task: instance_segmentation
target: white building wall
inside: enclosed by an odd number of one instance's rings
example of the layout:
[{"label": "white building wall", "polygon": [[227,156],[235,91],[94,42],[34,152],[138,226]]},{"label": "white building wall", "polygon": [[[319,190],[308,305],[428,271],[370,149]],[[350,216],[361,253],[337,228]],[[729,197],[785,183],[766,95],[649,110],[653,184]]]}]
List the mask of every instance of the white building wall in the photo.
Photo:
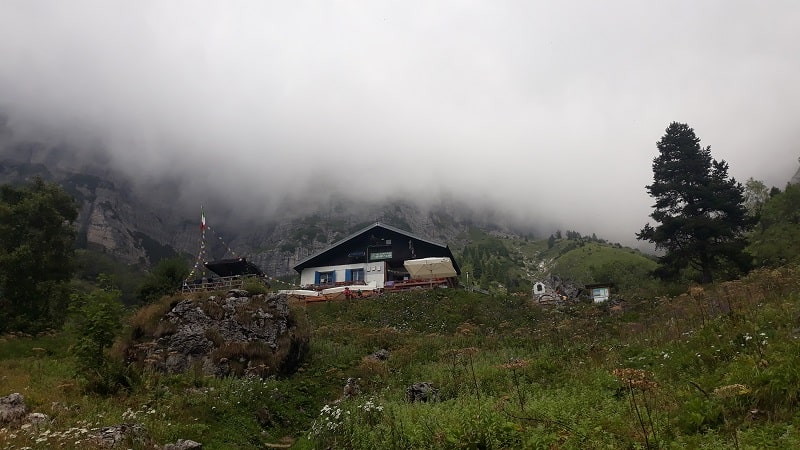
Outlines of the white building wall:
[{"label": "white building wall", "polygon": [[326,272],[335,271],[335,282],[340,282],[345,281],[345,273],[346,269],[364,269],[364,281],[368,284],[373,281],[375,282],[377,287],[382,288],[384,287],[386,276],[385,262],[381,261],[380,262],[349,264],[345,265],[316,267],[308,268],[302,270],[300,284],[302,286],[310,286],[315,284],[315,272]]},{"label": "white building wall", "polygon": [[378,261],[380,262],[364,263],[365,282],[368,284],[374,281],[378,288],[383,288],[386,280],[386,265],[384,261]]}]

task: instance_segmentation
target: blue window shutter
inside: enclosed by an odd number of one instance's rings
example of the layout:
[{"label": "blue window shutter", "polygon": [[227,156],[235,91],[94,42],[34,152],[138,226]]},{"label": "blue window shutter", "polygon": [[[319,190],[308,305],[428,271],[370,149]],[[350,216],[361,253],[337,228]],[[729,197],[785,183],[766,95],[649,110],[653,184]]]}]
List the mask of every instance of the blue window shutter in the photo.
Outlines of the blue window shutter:
[{"label": "blue window shutter", "polygon": [[335,283],[336,281],[336,271],[331,271],[331,283]]},{"label": "blue window shutter", "polygon": [[320,283],[320,272],[316,271],[315,272],[314,279],[314,283],[315,285],[319,285]]},{"label": "blue window shutter", "polygon": [[348,281],[352,281],[352,269],[345,269],[345,281],[350,282]]}]

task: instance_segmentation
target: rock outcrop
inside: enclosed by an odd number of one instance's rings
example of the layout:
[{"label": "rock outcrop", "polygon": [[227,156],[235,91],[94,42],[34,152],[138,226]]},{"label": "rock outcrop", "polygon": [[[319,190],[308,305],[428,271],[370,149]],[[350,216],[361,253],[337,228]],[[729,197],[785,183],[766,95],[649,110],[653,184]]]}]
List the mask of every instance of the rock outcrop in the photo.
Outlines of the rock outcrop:
[{"label": "rock outcrop", "polygon": [[163,447],[163,450],[202,450],[203,446],[199,443],[195,441],[189,440],[179,439],[176,443],[172,444],[168,444]]},{"label": "rock outcrop", "polygon": [[418,402],[427,402],[439,400],[439,390],[430,382],[416,382],[406,388],[406,400],[411,403]]},{"label": "rock outcrop", "polygon": [[12,424],[20,421],[27,416],[27,408],[24,401],[24,397],[18,393],[14,393],[4,397],[0,397],[0,425]]},{"label": "rock outcrop", "polygon": [[126,351],[129,362],[136,362],[145,369],[168,373],[182,373],[192,370],[219,377],[232,376],[249,376],[264,377],[275,374],[292,372],[302,360],[308,345],[308,333],[305,327],[299,325],[288,305],[286,296],[281,294],[261,294],[251,295],[245,290],[235,289],[230,291],[223,297],[211,295],[206,298],[188,298],[176,303],[164,316],[142,319],[149,323],[138,324],[133,330],[135,341]]},{"label": "rock outcrop", "polygon": [[143,426],[138,424],[119,424],[117,425],[109,426],[94,430],[94,434],[89,437],[89,441],[94,446],[105,449],[111,449],[120,448],[130,443],[137,443],[141,444],[150,441]]}]

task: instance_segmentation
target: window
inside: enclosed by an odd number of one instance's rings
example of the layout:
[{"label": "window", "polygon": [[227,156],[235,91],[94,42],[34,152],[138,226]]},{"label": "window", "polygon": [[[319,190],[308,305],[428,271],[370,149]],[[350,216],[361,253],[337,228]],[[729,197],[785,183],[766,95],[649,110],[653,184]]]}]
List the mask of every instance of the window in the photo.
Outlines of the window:
[{"label": "window", "polygon": [[353,269],[351,272],[351,279],[353,282],[364,281],[364,269]]},{"label": "window", "polygon": [[334,284],[335,282],[335,273],[334,271],[331,271],[327,272],[320,272],[319,275],[319,284],[323,285],[326,284]]}]

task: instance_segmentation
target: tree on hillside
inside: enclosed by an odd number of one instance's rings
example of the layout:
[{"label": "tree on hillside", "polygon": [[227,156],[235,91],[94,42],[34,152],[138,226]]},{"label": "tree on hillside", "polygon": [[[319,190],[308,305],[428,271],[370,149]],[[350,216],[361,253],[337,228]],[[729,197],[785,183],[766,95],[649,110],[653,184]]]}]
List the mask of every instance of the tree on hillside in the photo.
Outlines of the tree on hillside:
[{"label": "tree on hillside", "polygon": [[763,206],[770,197],[770,191],[762,181],[750,177],[745,183],[744,188],[744,205],[749,215],[753,217],[758,217]]},{"label": "tree on hillside", "polygon": [[654,182],[646,188],[651,197],[655,198],[654,210],[650,216],[659,224],[654,227],[648,223],[637,235],[637,239],[653,242],[657,249],[664,251],[657,274],[664,278],[675,276],[686,268],[692,268],[700,272],[700,282],[707,283],[713,281],[714,275],[723,269],[746,269],[748,264],[743,252],[745,241],[744,235],[751,225],[744,206],[743,187],[729,176],[727,162],[712,160],[710,147],[702,147],[692,128],[685,124],[674,122],[667,127],[665,135],[656,143],[660,154],[653,161]]},{"label": "tree on hillside", "polygon": [[776,266],[791,263],[800,262],[800,185],[787,185],[784,192],[778,194],[768,200],[761,209],[760,220],[750,237],[750,242],[747,248],[748,253],[752,255],[757,265],[764,266]]},{"label": "tree on hillside", "polygon": [[0,187],[0,331],[14,330],[31,332],[62,325],[69,298],[68,284],[72,276],[75,234],[72,224],[77,217],[77,206],[74,200],[58,186],[36,178],[29,185],[18,187],[4,185]]},{"label": "tree on hillside", "polygon": [[160,261],[153,270],[146,278],[137,292],[137,300],[143,304],[151,303],[159,299],[163,296],[173,294],[181,288],[182,284],[190,272],[185,262],[179,258],[172,258]]}]

